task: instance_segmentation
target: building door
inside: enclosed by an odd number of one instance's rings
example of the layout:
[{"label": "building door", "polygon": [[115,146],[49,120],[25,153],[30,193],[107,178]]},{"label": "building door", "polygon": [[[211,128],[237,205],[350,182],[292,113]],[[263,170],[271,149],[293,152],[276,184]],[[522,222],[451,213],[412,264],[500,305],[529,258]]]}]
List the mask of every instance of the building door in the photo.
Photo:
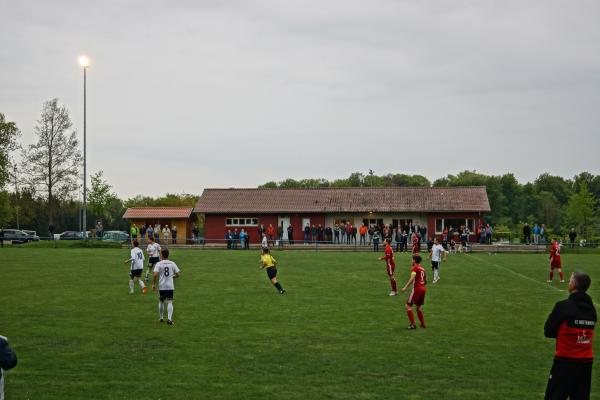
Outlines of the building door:
[{"label": "building door", "polygon": [[303,233],[305,228],[308,224],[310,228],[310,218],[303,218],[302,221],[302,225],[301,230]]},{"label": "building door", "polygon": [[290,223],[290,218],[288,217],[279,216],[278,221],[278,226],[283,228],[283,238],[284,240],[288,240],[288,236],[287,229],[289,227]]}]

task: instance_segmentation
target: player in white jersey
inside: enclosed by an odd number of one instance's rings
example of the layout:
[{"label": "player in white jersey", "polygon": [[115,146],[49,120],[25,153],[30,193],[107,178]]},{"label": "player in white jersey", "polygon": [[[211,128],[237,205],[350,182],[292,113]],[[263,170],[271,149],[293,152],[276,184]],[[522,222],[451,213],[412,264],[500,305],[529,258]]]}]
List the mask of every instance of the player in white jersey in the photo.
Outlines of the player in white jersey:
[{"label": "player in white jersey", "polygon": [[166,248],[161,250],[162,260],[157,263],[154,268],[152,289],[156,292],[156,285],[158,279],[159,303],[158,305],[160,322],[164,322],[164,304],[166,299],[167,305],[167,321],[168,325],[174,325],[172,317],[173,311],[174,285],[173,279],[180,277],[180,270],[174,262],[168,259],[169,257],[169,250]]},{"label": "player in white jersey", "polygon": [[[433,275],[433,283],[437,283],[440,279],[439,272],[439,264],[443,261],[447,260],[448,251],[439,243],[439,239],[435,238],[431,251],[428,258],[430,258],[432,267]],[[442,258],[442,254],[445,256]]]},{"label": "player in white jersey", "polygon": [[149,278],[149,273],[154,270],[154,266],[160,261],[160,254],[161,248],[159,244],[155,242],[154,237],[150,236],[148,239],[147,251],[149,259],[149,265],[145,277],[147,283]]},{"label": "player in white jersey", "polygon": [[139,247],[139,242],[135,238],[133,242],[133,247],[131,250],[131,255],[129,259],[124,261],[126,263],[130,262],[130,277],[129,286],[130,290],[129,293],[132,294],[134,293],[134,280],[137,280],[141,288],[143,294],[147,294],[147,289],[144,283],[141,278],[142,273],[144,264],[144,256],[143,252]]}]

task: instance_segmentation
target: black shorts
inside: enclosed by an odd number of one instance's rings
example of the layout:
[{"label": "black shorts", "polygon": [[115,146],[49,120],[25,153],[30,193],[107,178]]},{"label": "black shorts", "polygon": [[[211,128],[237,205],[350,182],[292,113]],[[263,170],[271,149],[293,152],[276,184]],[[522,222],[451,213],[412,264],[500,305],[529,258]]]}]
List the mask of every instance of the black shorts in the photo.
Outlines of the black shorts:
[{"label": "black shorts", "polygon": [[437,261],[431,261],[432,269],[439,269],[439,262]]},{"label": "black shorts", "polygon": [[174,298],[174,290],[159,290],[159,297],[160,301],[171,300]]},{"label": "black shorts", "polygon": [[277,273],[277,268],[275,267],[268,267],[267,270],[267,274],[270,280],[276,277]]},{"label": "black shorts", "polygon": [[149,259],[149,263],[152,267],[153,266],[160,261],[160,258],[158,257],[150,257]]},{"label": "black shorts", "polygon": [[592,363],[569,362],[555,359],[551,370],[546,390],[545,399],[551,400],[556,399],[565,399],[568,397],[571,399],[589,399],[591,386],[592,367]]},{"label": "black shorts", "polygon": [[135,270],[130,270],[130,276],[132,280],[135,277],[141,277],[142,273],[142,269],[133,269]]}]

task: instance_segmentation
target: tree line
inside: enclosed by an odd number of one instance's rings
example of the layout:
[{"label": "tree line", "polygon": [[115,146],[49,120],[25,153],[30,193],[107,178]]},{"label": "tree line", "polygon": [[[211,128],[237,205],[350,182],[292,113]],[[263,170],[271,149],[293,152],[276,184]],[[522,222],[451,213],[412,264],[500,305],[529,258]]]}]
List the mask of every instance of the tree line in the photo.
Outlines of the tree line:
[{"label": "tree line", "polygon": [[[35,230],[42,235],[46,234],[51,223],[58,233],[63,230],[78,230],[81,222],[81,204],[82,160],[79,142],[67,109],[56,98],[43,103],[34,131],[34,142],[28,145],[21,143],[21,134],[16,123],[7,120],[4,114],[0,113],[0,227],[17,227]],[[519,183],[513,174],[487,175],[471,171],[465,171],[431,181],[422,175],[395,174],[377,175],[370,169],[367,173],[355,172],[346,178],[332,180],[313,178],[297,180],[270,181],[258,187],[263,188],[384,187],[397,186],[401,187],[486,186],[492,212],[485,218],[499,230],[520,232],[524,223],[544,223],[552,233],[563,236],[574,226],[580,236],[593,241],[600,241],[600,176],[585,171],[569,179],[544,173],[532,182]],[[87,217],[90,230],[97,219],[102,219],[105,229],[124,230],[128,225],[121,218],[127,207],[152,206],[194,206],[198,198],[197,194],[169,194],[156,198],[140,195],[127,199],[121,199],[114,192],[100,170],[90,176]]]}]

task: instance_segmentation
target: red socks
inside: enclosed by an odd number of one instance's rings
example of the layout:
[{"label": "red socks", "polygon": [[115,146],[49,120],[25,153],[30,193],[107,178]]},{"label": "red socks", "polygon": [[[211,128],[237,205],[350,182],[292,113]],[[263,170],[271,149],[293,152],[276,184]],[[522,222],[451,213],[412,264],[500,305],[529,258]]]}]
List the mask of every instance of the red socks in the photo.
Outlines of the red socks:
[{"label": "red socks", "polygon": [[555,272],[551,271],[550,270],[549,279],[551,282],[553,279],[554,273]]},{"label": "red socks", "polygon": [[397,283],[395,279],[396,278],[391,278],[390,281],[392,289],[392,291],[397,292]]},{"label": "red socks", "polygon": [[420,311],[417,311],[418,318],[420,322],[422,328],[425,328],[424,317],[423,312],[419,310]]},{"label": "red socks", "polygon": [[560,280],[562,280],[560,281],[564,280],[564,275],[562,271],[559,271]]},{"label": "red socks", "polygon": [[411,310],[407,310],[407,315],[410,321],[411,325],[415,325],[415,321],[413,311]]}]

